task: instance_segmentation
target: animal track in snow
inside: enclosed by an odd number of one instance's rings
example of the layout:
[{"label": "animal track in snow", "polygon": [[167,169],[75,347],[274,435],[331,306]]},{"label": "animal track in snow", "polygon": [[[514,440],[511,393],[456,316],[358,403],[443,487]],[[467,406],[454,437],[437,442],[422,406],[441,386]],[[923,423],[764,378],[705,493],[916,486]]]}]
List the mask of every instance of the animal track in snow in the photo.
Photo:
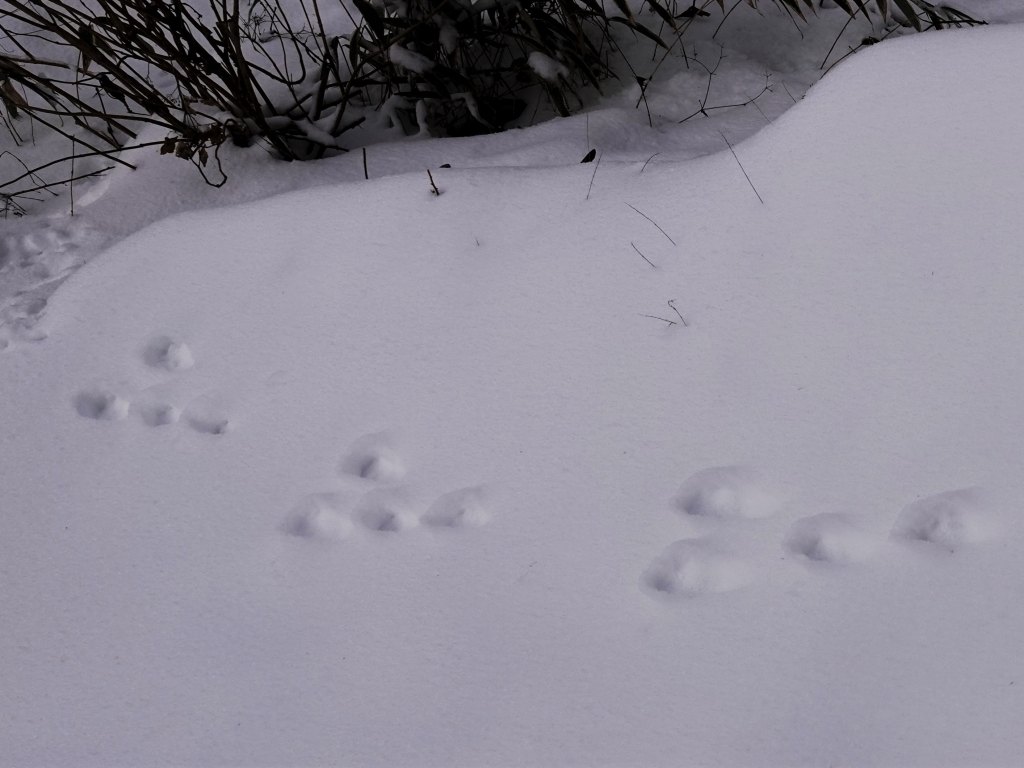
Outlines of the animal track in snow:
[{"label": "animal track in snow", "polygon": [[176,423],[180,417],[180,410],[174,406],[169,404],[149,404],[139,407],[140,416],[146,425],[153,427],[165,426]]},{"label": "animal track in snow", "polygon": [[906,506],[898,516],[891,533],[893,538],[927,542],[954,551],[962,546],[982,542],[990,538],[994,531],[994,522],[991,518],[983,491],[979,488],[966,488],[946,492],[923,498]]},{"label": "animal track in snow", "polygon": [[[342,474],[378,484],[367,491],[364,484],[344,484],[348,491],[362,494],[354,505],[345,506],[351,512],[344,517],[346,521],[374,534],[395,534],[415,527],[420,524],[437,529],[449,529],[484,525],[492,515],[484,486],[465,487],[442,495],[422,514],[417,514],[410,502],[411,491],[393,484],[406,473],[404,463],[384,434],[366,435],[356,441],[339,467]],[[314,494],[302,502],[300,513],[293,511],[286,526],[288,532],[305,531],[315,524],[309,520],[330,519],[330,510],[338,508],[339,494]],[[317,501],[312,508],[309,499]],[[335,500],[328,504],[324,499]]]},{"label": "animal track in snow", "polygon": [[[665,596],[688,596],[729,591],[749,585],[758,575],[773,572],[773,565],[762,555],[765,527],[775,527],[783,521],[760,521],[782,508],[782,497],[754,470],[737,465],[703,469],[687,479],[673,500],[674,506],[692,520],[691,526],[708,535],[683,539],[671,544],[643,570],[641,585],[648,593]],[[891,529],[890,539],[946,549],[952,553],[963,546],[987,541],[999,530],[998,520],[981,488],[962,488],[922,498],[904,507]],[[782,548],[808,563],[847,565],[870,560],[886,547],[884,537],[853,515],[823,512],[792,521],[781,541]]]},{"label": "animal track in snow", "polygon": [[48,302],[45,297],[26,294],[18,296],[9,301],[0,312],[0,349],[5,348],[13,341],[33,343],[47,339],[47,333],[38,327],[45,314]]},{"label": "animal track in snow", "polygon": [[151,367],[160,368],[170,371],[188,370],[194,366],[194,359],[188,346],[183,342],[174,340],[166,336],[159,336],[148,343],[143,353],[143,361]]},{"label": "animal track in snow", "polygon": [[878,542],[858,526],[847,515],[832,513],[824,513],[798,520],[791,526],[785,541],[786,549],[811,561],[845,564],[859,562],[870,558],[878,549]]},{"label": "animal track in snow", "polygon": [[456,528],[482,526],[488,522],[491,515],[484,488],[480,485],[461,489],[445,494],[436,500],[421,518],[422,524],[436,528]]},{"label": "animal track in snow", "polygon": [[353,531],[353,523],[344,510],[346,506],[344,498],[340,494],[326,493],[315,493],[305,497],[294,507],[284,525],[285,532],[298,537],[314,539],[337,540],[346,538]]},{"label": "animal track in snow", "polygon": [[758,472],[750,468],[742,466],[720,466],[701,470],[687,479],[676,496],[676,504],[679,510],[687,515],[723,518],[762,518],[772,516],[781,506],[780,499]]},{"label": "animal track in snow", "polygon": [[130,406],[127,400],[111,392],[96,390],[79,392],[74,399],[74,406],[79,415],[85,418],[107,421],[115,421],[123,419],[127,416]]},{"label": "animal track in snow", "polygon": [[[131,411],[136,412],[147,426],[160,427],[182,422],[191,429],[201,434],[219,436],[229,432],[231,421],[227,414],[226,399],[214,394],[203,395],[192,400],[184,410],[171,403],[154,400],[152,391],[158,387],[151,387],[140,394],[141,402],[132,403],[126,398],[103,390],[81,391],[73,400],[74,406],[79,415],[87,418],[110,421],[123,419]],[[147,344],[142,354],[144,362],[148,365],[171,372],[186,370],[194,365],[192,354],[186,345],[167,336],[158,336]]]},{"label": "animal track in snow", "polygon": [[[689,596],[730,591],[744,587],[752,581],[757,569],[749,562],[715,537],[682,539],[671,544],[645,569],[641,580],[644,587],[655,593],[672,596]],[[691,475],[683,484],[673,500],[676,510],[690,517],[706,518],[713,523],[748,521],[773,515],[781,505],[779,497],[759,473],[748,467],[731,465],[706,468]],[[733,536],[737,533],[733,524]]]},{"label": "animal track in snow", "polygon": [[189,415],[186,422],[194,431],[204,434],[219,436],[225,434],[229,431],[230,425],[229,420],[223,418]]},{"label": "animal track in snow", "polygon": [[232,428],[232,422],[227,414],[228,410],[227,398],[217,394],[206,394],[192,400],[185,408],[182,415],[185,423],[195,431],[204,434],[218,436],[226,434]]},{"label": "animal track in snow", "polygon": [[395,533],[414,526],[417,518],[410,512],[405,497],[397,492],[387,490],[369,492],[356,505],[355,517],[362,526],[369,530],[382,533]]},{"label": "animal track in snow", "polygon": [[711,539],[702,538],[676,541],[668,546],[645,570],[642,579],[644,585],[655,592],[666,596],[695,596],[707,593],[721,593],[740,589],[751,583],[755,575],[753,568],[723,545]]},{"label": "animal track in snow", "polygon": [[48,298],[64,279],[85,262],[79,248],[82,243],[100,239],[80,222],[65,222],[59,227],[47,222],[40,225],[37,220],[4,223],[13,232],[0,238],[0,351],[11,346],[11,342],[39,342],[47,336],[38,326],[45,313]]},{"label": "animal track in snow", "polygon": [[393,448],[385,435],[376,434],[365,436],[357,440],[341,463],[339,468],[342,473],[378,482],[396,482],[405,476],[405,465],[400,456]]}]

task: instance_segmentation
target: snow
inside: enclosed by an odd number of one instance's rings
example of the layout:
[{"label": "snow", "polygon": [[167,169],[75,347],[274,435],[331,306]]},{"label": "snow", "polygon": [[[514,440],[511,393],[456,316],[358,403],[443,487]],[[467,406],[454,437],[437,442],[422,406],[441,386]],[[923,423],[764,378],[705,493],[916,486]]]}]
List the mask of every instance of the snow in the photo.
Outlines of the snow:
[{"label": "snow", "polygon": [[[1024,630],[1020,449],[1024,402],[1022,217],[1024,25],[1005,25],[890,40],[851,57],[750,139],[750,108],[698,128],[646,127],[613,103],[604,111],[489,138],[371,146],[371,180],[353,155],[315,167],[282,168],[255,154],[229,157],[238,187],[204,191],[180,164],[153,157],[137,176],[114,172],[104,193],[72,219],[55,210],[8,225],[3,276],[27,294],[5,293],[0,364],[0,616],[0,765],[1015,765],[1024,753],[1021,634]],[[761,66],[733,60],[742,91]],[[578,163],[589,144],[602,149],[601,165]]]},{"label": "snow", "polygon": [[552,82],[556,82],[561,78],[569,78],[569,71],[565,66],[551,57],[539,51],[532,51],[528,57],[527,62],[532,71],[540,78]]},{"label": "snow", "polygon": [[388,52],[389,57],[393,63],[413,72],[422,74],[433,68],[433,61],[425,56],[421,54],[399,45],[394,44],[389,47]]}]

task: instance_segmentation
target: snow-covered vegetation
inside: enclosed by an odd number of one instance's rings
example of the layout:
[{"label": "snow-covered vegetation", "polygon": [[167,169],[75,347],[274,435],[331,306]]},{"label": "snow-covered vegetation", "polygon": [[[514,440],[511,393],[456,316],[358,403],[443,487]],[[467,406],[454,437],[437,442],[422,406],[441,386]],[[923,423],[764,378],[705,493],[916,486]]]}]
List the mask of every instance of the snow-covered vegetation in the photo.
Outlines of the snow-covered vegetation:
[{"label": "snow-covered vegetation", "polygon": [[[143,126],[106,173],[104,155],[39,170],[38,190],[9,197],[0,243],[0,765],[530,765],[1017,765],[1024,750],[1021,470],[1024,357],[1015,329],[1023,317],[1024,101],[1024,10],[1016,0],[970,0],[957,6],[990,26],[892,35],[880,16],[824,7],[804,26],[773,5],[696,14],[683,47],[661,60],[651,39],[622,24],[616,38],[638,70],[589,92],[561,119],[544,84],[568,79],[550,51],[522,62],[539,79],[517,129],[460,138],[432,136],[429,108],[389,100],[344,134],[349,149],[312,162],[284,163],[267,139],[217,145],[226,183],[217,189],[173,152],[159,154],[167,126]],[[7,112],[2,179],[75,153],[70,138]],[[399,44],[388,60],[418,77],[433,72],[422,51]],[[310,121],[302,135],[326,140],[327,128]]]}]

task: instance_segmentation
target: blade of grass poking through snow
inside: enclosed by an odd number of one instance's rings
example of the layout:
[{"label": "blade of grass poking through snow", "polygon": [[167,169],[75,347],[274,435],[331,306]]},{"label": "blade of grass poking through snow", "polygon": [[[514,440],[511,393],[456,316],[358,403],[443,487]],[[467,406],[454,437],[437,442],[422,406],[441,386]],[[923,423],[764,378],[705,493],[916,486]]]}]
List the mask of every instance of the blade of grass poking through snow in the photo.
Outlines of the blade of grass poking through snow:
[{"label": "blade of grass poking through snow", "polygon": [[594,165],[593,173],[592,174],[585,199],[589,201],[595,178],[600,164],[601,158],[602,157],[598,156],[597,161]]},{"label": "blade of grass poking through snow", "polygon": [[638,214],[647,220],[659,230],[674,246],[678,244],[669,236],[667,232],[650,217],[629,203],[625,204]]},{"label": "blade of grass poking through snow", "polygon": [[751,180],[744,168],[731,144],[722,132],[718,131],[727,145],[748,183],[763,206],[764,201]]},{"label": "blade of grass poking through snow", "polygon": [[635,244],[631,240],[630,244],[639,256],[653,268],[658,268],[649,258],[645,256]]},{"label": "blade of grass poking through snow", "polygon": [[658,320],[665,323],[670,326],[674,326],[678,324],[676,321],[658,316],[647,314],[640,313],[640,316],[643,317]]},{"label": "blade of grass poking through snow", "polygon": [[654,158],[661,154],[660,152],[656,152],[649,157],[644,163],[640,171],[641,174]]},{"label": "blade of grass poking through snow", "polygon": [[667,304],[679,318],[680,321],[684,327],[688,327],[688,324],[675,305],[675,299],[667,301]]}]

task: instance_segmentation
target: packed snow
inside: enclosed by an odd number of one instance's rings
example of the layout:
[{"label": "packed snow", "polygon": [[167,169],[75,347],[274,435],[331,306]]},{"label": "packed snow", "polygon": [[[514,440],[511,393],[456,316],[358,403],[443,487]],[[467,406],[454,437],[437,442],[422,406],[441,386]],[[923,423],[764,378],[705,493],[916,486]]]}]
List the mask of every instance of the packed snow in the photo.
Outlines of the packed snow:
[{"label": "packed snow", "polygon": [[1024,24],[1013,3],[991,5],[1000,25],[887,40],[844,60],[794,105],[779,82],[798,84],[824,51],[767,35],[722,65],[721,104],[756,93],[767,64],[779,70],[764,100],[678,124],[695,106],[671,101],[701,77],[681,69],[665,92],[650,91],[653,127],[629,85],[586,114],[485,138],[380,142],[369,149],[370,181],[357,153],[304,166],[280,166],[253,150],[228,153],[229,186],[211,191],[174,158],[144,157],[139,171],[110,173],[71,217],[60,200],[21,220],[0,221],[0,617],[0,764],[7,766],[215,765],[540,766],[1020,765],[1024,758],[1024,534],[1021,435],[1024,424],[1024,217]]}]

